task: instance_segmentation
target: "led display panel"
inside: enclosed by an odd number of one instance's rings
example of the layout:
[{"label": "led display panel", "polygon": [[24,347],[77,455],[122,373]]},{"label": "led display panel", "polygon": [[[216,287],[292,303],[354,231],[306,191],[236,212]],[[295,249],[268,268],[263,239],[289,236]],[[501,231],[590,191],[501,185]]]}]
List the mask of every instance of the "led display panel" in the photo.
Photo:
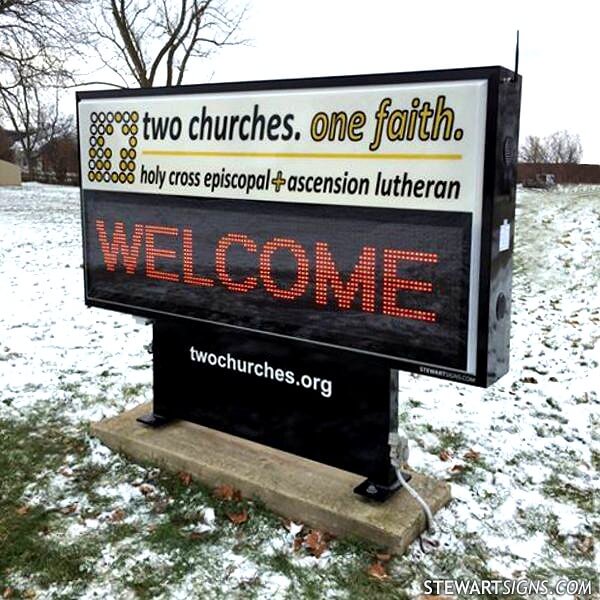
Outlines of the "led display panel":
[{"label": "led display panel", "polygon": [[416,360],[434,359],[436,363],[459,369],[466,367],[466,348],[470,234],[470,215],[329,206],[284,205],[268,203],[207,200],[201,203],[185,198],[170,198],[168,209],[157,196],[93,192],[87,200],[85,229],[87,244],[88,297],[91,301],[192,318],[362,350],[391,357],[404,356]]}]

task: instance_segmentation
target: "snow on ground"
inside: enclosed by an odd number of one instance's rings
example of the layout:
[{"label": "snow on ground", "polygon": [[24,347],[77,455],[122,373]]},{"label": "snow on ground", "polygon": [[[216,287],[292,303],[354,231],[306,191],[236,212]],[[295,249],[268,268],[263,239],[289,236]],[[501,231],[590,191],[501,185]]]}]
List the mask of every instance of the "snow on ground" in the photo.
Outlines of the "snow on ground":
[{"label": "snow on ground", "polygon": [[[3,396],[15,397],[11,407],[17,411],[37,402],[61,402],[70,386],[77,386],[80,392],[77,398],[96,397],[109,389],[114,390],[121,386],[145,385],[148,389],[151,383],[151,359],[145,348],[151,340],[151,329],[137,323],[129,316],[86,308],[83,302],[83,282],[79,196],[77,189],[29,184],[20,189],[11,187],[0,191],[0,273],[2,279],[2,301],[1,322],[3,338],[0,344],[0,378]],[[71,401],[66,416],[81,422],[116,414],[127,405],[116,393],[107,403],[78,401],[74,406]],[[130,405],[140,403],[137,397]]]},{"label": "snow on ground", "polygon": [[[389,567],[399,586],[417,595],[425,578],[490,576],[543,577],[592,572],[594,552],[589,542],[599,532],[598,509],[593,495],[598,486],[598,415],[600,312],[600,186],[571,186],[547,192],[518,190],[511,372],[487,391],[413,375],[400,373],[401,424],[412,440],[411,466],[452,482],[454,501],[437,516],[439,546],[424,555],[418,544]],[[76,189],[30,184],[0,190],[0,420],[16,423],[55,413],[75,432],[84,435],[90,421],[114,415],[151,397],[151,357],[146,350],[152,331],[129,316],[84,307],[79,195]],[[57,543],[108,531],[116,510],[125,511],[124,521],[132,527],[159,527],[166,517],[155,512],[156,504],[174,502],[158,486],[141,494],[141,483],[155,481],[152,469],[130,464],[87,436],[85,453],[68,456],[58,472],[49,469],[27,483],[22,502],[75,512],[73,522],[56,530]],[[257,555],[236,552],[235,535],[200,498],[190,498],[198,510],[197,534],[220,533],[210,544],[219,557],[217,570],[204,550],[163,597],[182,598],[202,592],[205,597],[224,597],[240,586],[250,586],[257,597],[293,597],[289,572],[278,572],[266,558],[283,551],[293,568],[310,572],[318,565],[326,572],[357,560],[357,551],[325,553],[321,559],[291,553],[291,534],[266,519],[257,530]],[[95,575],[76,595],[84,598],[135,597],[128,585],[129,574],[143,568],[166,572],[181,560],[177,548],[157,553],[133,532],[131,537],[105,544],[88,567]],[[102,468],[107,472],[85,493],[74,482],[76,473]],[[321,589],[322,596],[345,597],[344,583],[338,579]],[[72,589],[37,589],[38,597],[68,596]],[[18,573],[11,573],[11,586],[23,584]],[[228,574],[215,582],[215,572]]]}]

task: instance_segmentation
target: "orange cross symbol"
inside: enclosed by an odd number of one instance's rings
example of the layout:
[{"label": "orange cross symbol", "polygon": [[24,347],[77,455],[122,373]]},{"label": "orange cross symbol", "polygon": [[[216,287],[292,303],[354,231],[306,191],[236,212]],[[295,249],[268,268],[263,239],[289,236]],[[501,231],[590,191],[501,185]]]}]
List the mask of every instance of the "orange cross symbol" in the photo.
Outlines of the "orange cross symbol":
[{"label": "orange cross symbol", "polygon": [[272,179],[271,181],[275,187],[275,192],[279,192],[281,187],[286,184],[286,179],[284,179],[282,175],[283,175],[281,170],[279,170],[277,174],[276,178]]}]

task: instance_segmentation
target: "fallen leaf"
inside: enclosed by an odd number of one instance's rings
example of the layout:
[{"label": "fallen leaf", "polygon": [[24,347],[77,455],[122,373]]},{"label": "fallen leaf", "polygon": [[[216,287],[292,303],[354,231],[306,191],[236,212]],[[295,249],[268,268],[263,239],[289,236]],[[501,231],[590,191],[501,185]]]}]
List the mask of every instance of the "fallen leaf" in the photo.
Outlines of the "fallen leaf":
[{"label": "fallen leaf", "polygon": [[480,459],[481,454],[479,452],[472,450],[474,449],[470,449],[464,454],[463,458],[467,460],[471,460],[476,461]]},{"label": "fallen leaf", "polygon": [[382,563],[391,561],[392,555],[388,553],[377,553],[376,556],[377,560]]},{"label": "fallen leaf", "polygon": [[227,513],[228,518],[235,524],[237,525],[245,523],[248,519],[249,517],[247,509],[243,509],[242,512],[238,513]]},{"label": "fallen leaf", "polygon": [[27,506],[23,506],[16,509],[17,514],[21,516],[22,516],[26,515],[29,511],[29,507]]},{"label": "fallen leaf", "polygon": [[178,475],[180,482],[186,487],[190,485],[192,481],[192,476],[190,473],[184,472],[180,472]]},{"label": "fallen leaf", "polygon": [[295,537],[293,541],[292,548],[294,552],[297,552],[303,545],[303,539],[300,537]]},{"label": "fallen leaf", "polygon": [[459,473],[465,470],[465,465],[457,463],[458,464],[454,464],[450,469],[451,472],[454,473]]},{"label": "fallen leaf", "polygon": [[327,549],[327,542],[326,537],[324,533],[318,530],[312,530],[305,536],[303,541],[305,546],[315,557],[319,558]]},{"label": "fallen leaf", "polygon": [[384,580],[389,578],[389,576],[385,569],[385,568],[381,562],[376,562],[371,564],[368,569],[368,573],[370,576],[380,580]]},{"label": "fallen leaf", "polygon": [[139,490],[143,495],[147,496],[153,493],[154,493],[155,489],[151,484],[144,483],[139,486]]},{"label": "fallen leaf", "polygon": [[77,504],[72,504],[62,508],[60,512],[64,515],[69,515],[74,513],[77,509]]},{"label": "fallen leaf", "polygon": [[71,468],[66,465],[61,467],[58,471],[58,473],[66,477],[72,477],[74,474]]},{"label": "fallen leaf", "polygon": [[125,518],[126,514],[124,510],[119,508],[112,512],[112,513],[109,518],[109,521],[114,523],[119,522],[120,522]]},{"label": "fallen leaf", "polygon": [[444,462],[449,460],[451,457],[451,453],[447,450],[444,449],[440,451],[439,456],[440,460],[444,461]]},{"label": "fallen leaf", "polygon": [[237,501],[241,500],[242,496],[240,491],[236,489],[232,486],[228,484],[221,484],[214,489],[213,495],[217,498],[222,500],[229,501],[235,500]]},{"label": "fallen leaf", "polygon": [[594,539],[590,536],[583,536],[576,544],[577,550],[582,554],[591,554],[594,548]]},{"label": "fallen leaf", "polygon": [[206,531],[192,531],[189,536],[191,540],[198,540],[204,538],[209,533],[206,529]]},{"label": "fallen leaf", "polygon": [[13,596],[13,592],[12,588],[8,587],[4,590],[2,598],[3,597],[5,599],[11,598]]}]

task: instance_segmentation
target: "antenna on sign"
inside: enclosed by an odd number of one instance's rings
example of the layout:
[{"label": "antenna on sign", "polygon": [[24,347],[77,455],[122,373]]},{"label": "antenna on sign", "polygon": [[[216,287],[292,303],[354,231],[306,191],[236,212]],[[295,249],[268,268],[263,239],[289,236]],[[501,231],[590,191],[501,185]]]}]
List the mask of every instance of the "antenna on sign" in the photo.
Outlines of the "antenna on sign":
[{"label": "antenna on sign", "polygon": [[519,58],[519,30],[517,30],[516,40],[515,57],[515,63],[513,81],[517,81],[516,80],[518,76]]}]

